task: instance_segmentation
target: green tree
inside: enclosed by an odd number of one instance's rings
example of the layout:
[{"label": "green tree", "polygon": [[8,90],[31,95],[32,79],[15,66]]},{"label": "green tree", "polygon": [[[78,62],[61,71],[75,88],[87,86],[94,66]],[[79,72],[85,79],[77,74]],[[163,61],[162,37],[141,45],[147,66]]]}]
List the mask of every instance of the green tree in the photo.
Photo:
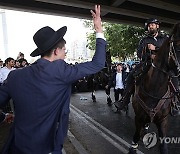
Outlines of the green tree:
[{"label": "green tree", "polygon": [[[139,40],[144,36],[144,29],[141,27],[134,26],[130,25],[120,24],[109,23],[105,22],[103,24],[105,36],[107,40],[108,44],[108,49],[113,57],[117,57],[122,60],[124,60],[129,57],[133,57],[134,56],[134,52],[136,51]],[[95,42],[94,37],[95,33],[94,31],[87,34],[88,44],[88,48],[92,50],[96,49],[95,48]],[[84,23],[85,27],[89,27],[90,29],[94,28],[91,26],[93,26],[91,21],[85,20]]]}]

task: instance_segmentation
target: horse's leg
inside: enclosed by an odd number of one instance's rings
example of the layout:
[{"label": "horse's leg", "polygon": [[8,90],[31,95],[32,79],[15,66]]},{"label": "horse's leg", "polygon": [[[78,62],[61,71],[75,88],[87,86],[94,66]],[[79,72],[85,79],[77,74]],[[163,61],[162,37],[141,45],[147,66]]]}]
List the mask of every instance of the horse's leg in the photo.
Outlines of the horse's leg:
[{"label": "horse's leg", "polygon": [[92,98],[93,102],[96,102],[95,90],[93,90],[92,93]]},{"label": "horse's leg", "polygon": [[96,102],[95,90],[96,90],[97,83],[96,80],[95,82],[96,78],[93,78],[92,87],[92,98],[93,102]]},{"label": "horse's leg", "polygon": [[107,103],[110,107],[112,105],[112,101],[110,95],[110,88],[108,87],[109,88],[105,88],[105,92],[107,96]]},{"label": "horse's leg", "polygon": [[165,136],[166,137],[167,132],[167,128],[168,118],[166,117],[163,121],[159,123],[157,122],[156,121],[156,125],[158,129],[159,137],[161,138],[160,142],[161,140],[160,146],[160,153],[163,154],[168,154],[168,150],[167,145],[164,141],[165,140],[162,140]]},{"label": "horse's leg", "polygon": [[141,120],[136,116],[135,117],[135,128],[136,126],[135,135],[134,133],[132,144],[130,148],[129,149],[129,154],[136,154],[136,153],[138,146],[138,142],[140,139],[140,133],[143,126],[143,124]]},{"label": "horse's leg", "polygon": [[149,127],[149,123],[145,123],[145,125],[144,123],[140,133],[140,139],[144,139],[143,138],[148,132]]}]

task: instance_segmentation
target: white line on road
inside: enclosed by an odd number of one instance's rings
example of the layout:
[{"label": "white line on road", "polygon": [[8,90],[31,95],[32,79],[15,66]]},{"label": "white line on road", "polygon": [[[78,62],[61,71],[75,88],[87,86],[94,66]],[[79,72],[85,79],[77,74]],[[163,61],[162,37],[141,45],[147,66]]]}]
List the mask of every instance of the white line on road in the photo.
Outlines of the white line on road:
[{"label": "white line on road", "polygon": [[86,119],[84,119],[86,118],[82,119],[82,115],[81,115],[78,113],[73,109],[70,110],[74,113],[72,114],[74,114],[78,116],[78,118],[81,118],[83,122],[84,122],[90,127],[94,130],[100,135],[113,145],[121,151],[121,153],[125,154],[128,153],[128,150],[127,150],[116,142],[111,138],[104,133],[95,126],[90,122]]},{"label": "white line on road", "polygon": [[62,152],[62,154],[66,154],[66,152],[63,147]]},{"label": "white line on road", "polygon": [[[115,141],[104,133],[99,129],[98,130],[97,126],[103,130],[105,132],[116,139],[117,140],[124,145],[129,148],[131,145],[124,140],[120,137],[115,134],[106,128],[90,117],[80,110],[76,108],[76,107],[71,104],[70,106],[72,111],[76,114],[81,118],[83,118],[82,120],[87,123],[88,123],[88,125],[96,131],[107,140],[121,151],[124,153],[127,153],[128,152],[125,148],[120,145]],[[137,152],[138,154],[142,154],[144,153],[139,150],[137,150]],[[85,120],[87,119],[90,121]],[[91,124],[92,123],[94,124]]]},{"label": "white line on road", "polygon": [[72,143],[78,152],[80,154],[88,154],[88,153],[81,144],[74,136],[69,130],[68,133],[68,137],[69,139]]}]

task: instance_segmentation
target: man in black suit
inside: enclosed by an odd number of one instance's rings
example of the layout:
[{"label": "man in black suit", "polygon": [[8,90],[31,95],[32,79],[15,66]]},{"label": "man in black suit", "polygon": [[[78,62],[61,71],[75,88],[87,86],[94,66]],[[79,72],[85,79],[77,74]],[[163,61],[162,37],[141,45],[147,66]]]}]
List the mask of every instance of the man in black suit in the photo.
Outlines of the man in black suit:
[{"label": "man in black suit", "polygon": [[119,96],[120,94],[122,98],[125,86],[125,80],[127,76],[126,77],[126,72],[125,72],[122,64],[120,62],[118,65],[117,63],[116,69],[116,73],[115,71],[110,81],[109,86],[110,87],[114,87],[114,92],[115,102],[119,100]]},{"label": "man in black suit", "polygon": [[78,64],[73,66],[68,64],[64,61],[66,52],[65,41],[63,37],[66,33],[67,27],[65,26],[56,31],[47,26],[42,28],[36,32],[33,38],[37,48],[31,54],[32,57],[41,56],[35,63],[22,69],[18,69],[14,71],[10,72],[6,81],[0,88],[0,106],[8,102],[11,97],[14,101],[15,111],[15,116],[14,121],[7,144],[3,149],[2,154],[46,154],[50,153],[57,154],[61,154],[64,140],[67,135],[69,114],[70,110],[69,108],[72,83],[86,76],[99,72],[105,66],[106,48],[106,42],[103,33],[103,29],[101,24],[100,11],[100,6],[95,5],[95,12],[91,10],[94,26],[96,33],[96,51],[92,61]]}]

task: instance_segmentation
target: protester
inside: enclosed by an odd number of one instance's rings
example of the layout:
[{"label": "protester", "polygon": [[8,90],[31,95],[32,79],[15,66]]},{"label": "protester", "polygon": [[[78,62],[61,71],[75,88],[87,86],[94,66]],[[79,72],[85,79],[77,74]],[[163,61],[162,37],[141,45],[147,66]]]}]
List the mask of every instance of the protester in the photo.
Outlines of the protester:
[{"label": "protester", "polygon": [[4,79],[5,81],[7,77],[10,72],[11,71],[15,69],[14,66],[14,59],[10,57],[6,59],[5,62],[5,66],[4,67],[0,69],[0,83],[1,85],[4,81]]},{"label": "protester", "polygon": [[100,6],[95,5],[95,12],[91,10],[91,13],[93,18],[94,28],[96,32],[96,51],[92,61],[78,64],[76,65],[70,65],[65,62],[65,49],[66,51],[64,36],[68,27],[65,26],[56,31],[49,27],[48,26],[44,27],[37,31],[33,37],[35,43],[38,48],[31,53],[31,57],[40,56],[42,57],[31,65],[11,72],[10,73],[5,83],[0,88],[0,106],[6,103],[11,98],[13,99],[15,107],[15,116],[13,126],[11,130],[9,140],[3,149],[2,154],[50,154],[48,153],[57,154],[61,154],[63,146],[64,140],[67,134],[69,114],[70,110],[69,107],[72,83],[85,76],[96,73],[105,67],[105,61],[106,41],[104,40],[103,29],[101,24],[100,11]]},{"label": "protester", "polygon": [[108,85],[110,87],[114,87],[114,95],[115,101],[119,101],[119,96],[120,94],[122,98],[122,96],[124,91],[125,84],[125,80],[127,76],[126,72],[124,71],[123,66],[120,62],[119,64],[117,64],[116,68],[116,72],[113,74],[111,79]]}]

